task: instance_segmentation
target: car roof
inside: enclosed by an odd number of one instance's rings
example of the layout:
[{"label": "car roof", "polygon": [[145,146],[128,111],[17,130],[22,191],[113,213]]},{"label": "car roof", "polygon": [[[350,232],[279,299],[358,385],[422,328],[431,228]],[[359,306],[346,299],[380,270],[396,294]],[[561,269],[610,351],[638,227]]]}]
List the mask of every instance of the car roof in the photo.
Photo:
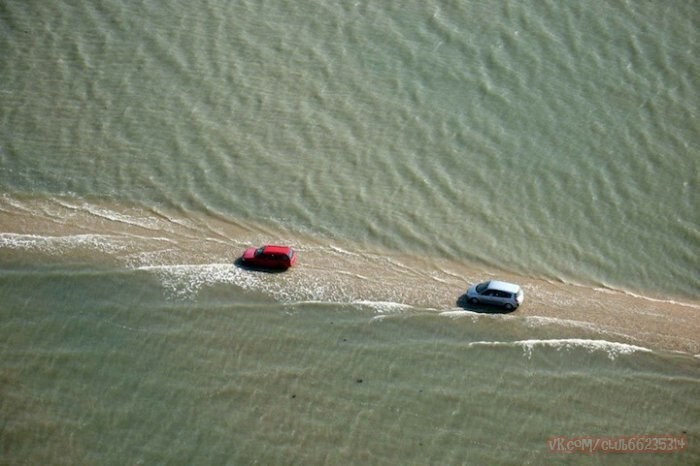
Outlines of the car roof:
[{"label": "car roof", "polygon": [[496,280],[491,280],[489,283],[488,288],[512,293],[516,293],[521,289],[518,285],[505,282]]},{"label": "car roof", "polygon": [[287,246],[269,245],[264,245],[263,248],[264,253],[269,254],[290,254],[292,250],[291,249],[291,248]]}]

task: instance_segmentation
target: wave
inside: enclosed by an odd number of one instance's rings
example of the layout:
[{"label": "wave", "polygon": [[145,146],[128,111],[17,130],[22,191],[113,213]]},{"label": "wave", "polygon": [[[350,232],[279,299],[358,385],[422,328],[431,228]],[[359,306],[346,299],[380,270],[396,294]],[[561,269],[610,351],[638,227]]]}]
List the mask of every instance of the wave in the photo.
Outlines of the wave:
[{"label": "wave", "polygon": [[123,240],[126,238],[115,235],[93,234],[81,234],[57,236],[28,234],[6,233],[0,233],[0,248],[34,250],[52,254],[60,254],[72,249],[86,248],[100,251],[110,253],[121,251],[127,248],[127,244]]},{"label": "wave", "polygon": [[649,348],[623,343],[600,340],[570,338],[568,339],[544,339],[546,340],[535,339],[511,341],[478,341],[469,343],[467,347],[505,347],[522,348],[525,355],[530,359],[533,353],[536,348],[552,348],[558,351],[566,350],[583,349],[590,353],[598,351],[604,351],[611,360],[615,360],[618,356],[631,354],[637,352],[653,352]]},{"label": "wave", "polygon": [[563,279],[553,280],[555,279],[542,278],[542,282],[555,286],[562,284],[574,288],[578,288],[594,292],[600,294],[605,294],[613,296],[621,295],[654,303],[676,305],[696,309],[700,309],[700,304],[693,303],[677,299],[656,297],[634,292],[629,290],[605,284],[597,286],[577,282],[571,280]]},{"label": "wave", "polygon": [[110,222],[120,223],[132,227],[136,227],[155,231],[163,229],[167,224],[162,221],[158,218],[149,213],[141,212],[137,215],[120,212],[107,208],[102,207],[84,202],[78,205],[62,200],[58,200],[57,204],[67,209],[90,214],[97,218],[101,218]]},{"label": "wave", "polygon": [[538,316],[527,316],[524,318],[526,326],[535,327],[542,327],[552,325],[559,326],[580,328],[588,330],[600,331],[599,327],[589,322],[552,317]]},{"label": "wave", "polygon": [[[264,295],[286,305],[307,301],[372,308],[378,313],[399,313],[410,309],[435,311],[451,318],[470,316],[475,320],[487,315],[459,308],[459,298],[468,284],[482,278],[498,276],[521,284],[527,294],[523,310],[509,316],[489,314],[488,319],[514,319],[526,327],[558,326],[571,328],[576,333],[556,336],[600,336],[606,339],[648,343],[697,353],[696,311],[700,306],[672,300],[659,300],[621,291],[489,270],[459,261],[371,248],[352,242],[320,237],[207,214],[166,210],[158,211],[130,204],[85,202],[80,199],[21,199],[6,195],[0,197],[0,221],[5,231],[0,233],[0,251],[13,251],[6,257],[14,261],[23,251],[50,256],[52,261],[64,254],[68,260],[105,263],[105,259],[126,269],[153,273],[162,284],[167,298],[190,300],[209,287],[230,285]],[[259,274],[237,268],[233,262],[244,246],[281,240],[294,246],[300,254],[299,265],[286,274]]]},{"label": "wave", "polygon": [[353,301],[349,304],[357,305],[374,309],[377,313],[394,313],[409,310],[415,309],[415,307],[411,305],[397,302],[382,301],[360,300],[356,300],[358,301]]},{"label": "wave", "polygon": [[258,274],[245,273],[240,269],[228,263],[218,263],[214,264],[182,264],[160,265],[149,265],[135,266],[133,270],[155,273],[169,298],[180,300],[190,300],[197,296],[203,288],[221,284],[229,284],[245,289],[262,289],[267,288],[272,292],[272,287],[266,285]]},{"label": "wave", "polygon": [[448,317],[454,319],[465,317],[470,317],[475,322],[480,319],[512,320],[518,319],[521,317],[511,314],[497,313],[487,313],[463,309],[452,308],[452,309],[439,311],[439,315],[443,317]]},{"label": "wave", "polygon": [[341,305],[371,309],[380,314],[397,313],[416,308],[412,305],[400,302],[356,298],[350,290],[343,290],[342,286],[335,287],[331,284],[321,284],[307,276],[290,272],[283,274],[271,274],[263,272],[253,272],[239,268],[229,263],[213,263],[208,264],[144,265],[133,267],[133,270],[148,272],[156,275],[170,298],[180,300],[194,299],[204,288],[222,284],[232,285],[245,290],[262,292],[285,305]]},{"label": "wave", "polygon": [[[654,303],[668,304],[680,306],[687,307],[695,309],[700,309],[700,305],[678,300],[657,298],[643,295],[629,291],[625,290],[619,290],[618,292],[630,297],[634,298],[648,301]],[[598,291],[601,289],[597,288],[594,290]]]}]

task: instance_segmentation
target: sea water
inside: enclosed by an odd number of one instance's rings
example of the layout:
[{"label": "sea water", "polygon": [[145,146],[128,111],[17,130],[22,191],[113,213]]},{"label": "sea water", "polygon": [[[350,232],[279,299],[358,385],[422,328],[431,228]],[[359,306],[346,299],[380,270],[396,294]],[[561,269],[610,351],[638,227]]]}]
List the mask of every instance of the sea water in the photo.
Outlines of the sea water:
[{"label": "sea water", "polygon": [[[693,2],[402,2],[168,2],[10,2],[0,7],[0,308],[2,426],[0,452],[3,464],[388,464],[696,463],[700,461],[698,336],[684,334],[698,311],[698,41],[699,10]],[[687,437],[687,449],[671,453],[568,455],[548,450],[550,437],[661,435]],[[526,305],[514,314],[480,313],[460,306],[459,297],[470,282],[501,276],[524,285]],[[300,254],[297,266],[285,274],[244,271],[233,264],[243,248],[268,242],[290,243]],[[627,331],[628,315],[657,313],[663,340]],[[603,325],[569,316],[580,310],[610,320]],[[690,316],[687,324],[664,313],[674,305]]]}]

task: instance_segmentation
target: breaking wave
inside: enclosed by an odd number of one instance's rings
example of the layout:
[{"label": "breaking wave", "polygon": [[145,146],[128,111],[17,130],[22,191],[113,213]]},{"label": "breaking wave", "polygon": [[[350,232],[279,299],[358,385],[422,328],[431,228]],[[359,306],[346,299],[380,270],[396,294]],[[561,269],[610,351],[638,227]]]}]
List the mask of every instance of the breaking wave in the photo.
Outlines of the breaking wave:
[{"label": "breaking wave", "polygon": [[530,359],[534,351],[539,348],[552,348],[558,351],[568,351],[578,349],[583,349],[590,353],[601,351],[605,352],[611,361],[621,355],[625,355],[637,352],[652,352],[650,349],[634,345],[603,340],[595,340],[571,338],[569,339],[552,339],[542,340],[536,339],[512,341],[478,341],[469,343],[467,347],[504,347],[515,348],[519,347],[523,349],[523,353]]}]

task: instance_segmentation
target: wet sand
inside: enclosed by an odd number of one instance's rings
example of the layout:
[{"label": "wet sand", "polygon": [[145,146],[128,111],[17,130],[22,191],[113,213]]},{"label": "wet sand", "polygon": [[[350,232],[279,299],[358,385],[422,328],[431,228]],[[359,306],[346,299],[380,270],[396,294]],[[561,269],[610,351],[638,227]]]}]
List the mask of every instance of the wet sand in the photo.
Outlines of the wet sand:
[{"label": "wet sand", "polygon": [[[700,352],[700,326],[698,318],[700,307],[697,303],[686,303],[666,301],[631,295],[621,291],[588,288],[562,284],[548,283],[529,295],[528,304],[515,312],[524,316],[539,316],[593,324],[597,330],[605,335],[605,339],[630,343],[654,349],[662,349],[696,354]],[[569,296],[568,302],[553,304],[549,297]]]},{"label": "wet sand", "polygon": [[[369,251],[364,247],[330,239],[320,239],[249,223],[238,223],[211,215],[149,210],[134,206],[102,205],[94,202],[17,200],[6,198],[0,200],[0,267],[11,268],[19,264],[41,267],[43,263],[67,261],[110,263],[115,267],[167,269],[184,265],[191,266],[194,274],[217,274],[203,281],[213,284],[218,280],[256,290],[286,301],[357,302],[389,303],[440,312],[461,307],[460,297],[470,283],[496,278],[519,283],[525,291],[525,304],[508,316],[559,328],[563,336],[598,333],[601,339],[632,344],[654,349],[700,354],[700,301],[681,298],[664,299],[604,288],[510,274],[484,266],[377,250]],[[287,274],[257,277],[252,282],[243,270],[235,270],[233,262],[245,246],[277,240],[292,244],[299,252],[299,264]],[[498,312],[494,309],[465,307],[465,311],[485,314]],[[180,280],[203,280],[185,275]]]}]

